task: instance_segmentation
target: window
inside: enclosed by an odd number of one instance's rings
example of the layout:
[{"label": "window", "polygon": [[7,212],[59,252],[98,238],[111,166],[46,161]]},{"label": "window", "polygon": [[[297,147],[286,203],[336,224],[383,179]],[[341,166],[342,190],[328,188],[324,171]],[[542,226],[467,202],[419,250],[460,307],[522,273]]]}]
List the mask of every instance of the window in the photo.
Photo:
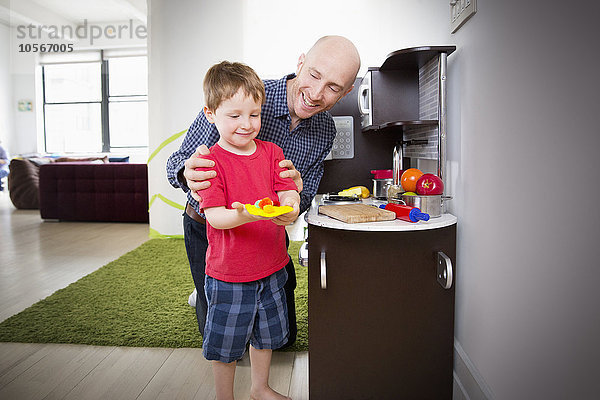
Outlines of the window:
[{"label": "window", "polygon": [[45,151],[53,153],[84,152],[118,152],[122,153],[143,150],[147,152],[148,142],[147,79],[147,56],[109,58],[101,61],[42,65],[44,100]]},{"label": "window", "polygon": [[102,146],[101,103],[102,99],[101,82],[101,62],[93,63],[65,64],[48,65],[43,67],[44,97],[45,142],[47,152],[102,152]]},{"label": "window", "polygon": [[109,116],[110,148],[148,147],[147,76],[147,57],[128,57],[126,58],[110,58],[108,66],[109,100],[108,112]]}]

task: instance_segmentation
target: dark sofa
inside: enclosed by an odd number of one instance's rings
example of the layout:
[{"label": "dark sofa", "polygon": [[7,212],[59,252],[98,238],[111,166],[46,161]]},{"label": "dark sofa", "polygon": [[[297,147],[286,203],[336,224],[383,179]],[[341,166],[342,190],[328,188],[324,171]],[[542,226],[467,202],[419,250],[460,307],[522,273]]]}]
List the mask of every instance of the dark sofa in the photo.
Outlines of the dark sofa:
[{"label": "dark sofa", "polygon": [[57,162],[71,162],[76,161],[80,162],[109,163],[108,156],[61,157],[56,158],[39,155],[32,155],[34,156],[21,157],[21,156],[13,158],[10,162],[8,180],[8,187],[11,200],[14,206],[18,209],[39,209],[39,169],[41,165]]},{"label": "dark sofa", "polygon": [[43,219],[54,219],[74,221],[138,222],[149,222],[148,205],[148,173],[146,164],[122,163],[115,163],[97,164],[81,162],[63,162],[41,165],[39,173],[39,186],[40,214]]}]

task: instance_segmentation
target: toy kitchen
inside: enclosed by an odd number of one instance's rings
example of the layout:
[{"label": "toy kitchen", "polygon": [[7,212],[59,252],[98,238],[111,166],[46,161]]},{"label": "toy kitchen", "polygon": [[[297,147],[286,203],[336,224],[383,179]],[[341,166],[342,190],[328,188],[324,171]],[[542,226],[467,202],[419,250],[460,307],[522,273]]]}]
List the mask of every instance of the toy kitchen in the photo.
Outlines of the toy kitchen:
[{"label": "toy kitchen", "polygon": [[[324,164],[324,175],[317,196],[305,216],[308,225],[309,313],[309,394],[312,399],[452,399],[456,239],[457,218],[446,212],[444,202],[450,199],[446,192],[430,196],[410,193],[401,185],[405,170],[416,169],[420,159],[432,167],[433,171],[419,171],[437,176],[443,182],[446,178],[446,79],[447,57],[455,50],[455,46],[429,46],[398,50],[388,55],[380,67],[369,68],[364,77],[357,79],[354,89],[331,110],[338,131],[332,152]],[[342,189],[356,187],[365,186],[349,197]],[[413,221],[408,212],[399,212],[395,205],[421,216]]]}]

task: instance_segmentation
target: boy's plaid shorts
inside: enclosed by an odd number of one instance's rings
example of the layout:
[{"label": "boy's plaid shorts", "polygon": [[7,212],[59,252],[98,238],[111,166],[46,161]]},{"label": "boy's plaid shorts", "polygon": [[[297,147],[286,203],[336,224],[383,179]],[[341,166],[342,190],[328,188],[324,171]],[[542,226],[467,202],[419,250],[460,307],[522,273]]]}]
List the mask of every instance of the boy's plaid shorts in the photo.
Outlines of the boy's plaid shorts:
[{"label": "boy's plaid shorts", "polygon": [[208,302],[208,312],[203,341],[203,354],[206,359],[228,363],[241,359],[246,349],[248,340],[255,349],[275,349],[281,347],[287,340],[289,331],[285,293],[283,288],[288,278],[287,271],[283,268],[267,277],[256,281],[241,283],[232,283],[222,281],[206,276],[205,285],[205,291]]}]

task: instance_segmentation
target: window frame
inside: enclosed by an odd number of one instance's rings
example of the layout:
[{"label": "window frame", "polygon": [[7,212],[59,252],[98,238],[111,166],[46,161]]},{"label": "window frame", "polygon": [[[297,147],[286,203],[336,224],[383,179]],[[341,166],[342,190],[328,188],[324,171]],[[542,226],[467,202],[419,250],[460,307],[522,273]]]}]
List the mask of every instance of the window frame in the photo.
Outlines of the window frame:
[{"label": "window frame", "polygon": [[[148,145],[130,146],[111,146],[110,139],[110,121],[109,104],[112,102],[119,102],[118,98],[139,98],[139,100],[130,100],[127,102],[143,102],[148,103],[148,92],[144,95],[137,94],[127,95],[119,95],[111,96],[109,92],[109,81],[110,77],[109,66],[109,62],[110,58],[106,58],[101,54],[100,60],[95,60],[75,62],[64,62],[41,64],[42,94],[42,111],[44,142],[44,151],[48,152],[47,128],[46,119],[46,105],[53,105],[90,104],[100,104],[101,120],[101,144],[103,153],[111,153],[111,149],[148,149]],[[100,101],[74,101],[48,102],[46,98],[46,66],[51,65],[63,65],[81,63],[95,63],[100,62],[101,97]],[[147,57],[147,55],[136,54],[136,55],[117,57],[113,58],[136,57]]]}]

